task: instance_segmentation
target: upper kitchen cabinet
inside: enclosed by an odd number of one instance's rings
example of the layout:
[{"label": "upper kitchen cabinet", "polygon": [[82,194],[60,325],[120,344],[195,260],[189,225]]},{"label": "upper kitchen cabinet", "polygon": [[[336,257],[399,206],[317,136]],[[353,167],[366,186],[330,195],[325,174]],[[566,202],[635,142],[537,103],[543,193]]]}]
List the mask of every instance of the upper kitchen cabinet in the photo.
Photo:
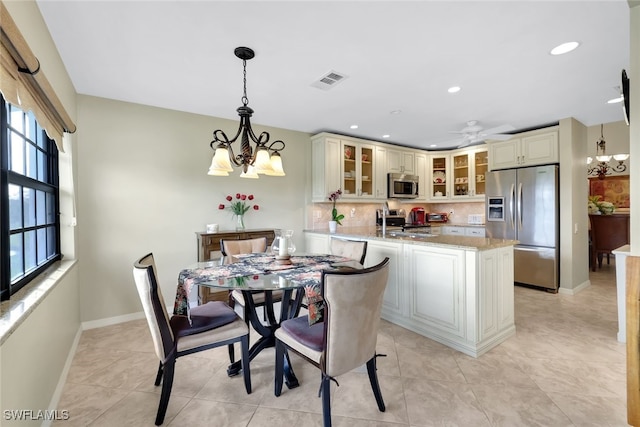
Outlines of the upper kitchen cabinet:
[{"label": "upper kitchen cabinet", "polygon": [[488,151],[485,147],[481,149],[473,149],[457,150],[448,154],[435,153],[430,156],[431,162],[431,174],[428,184],[429,188],[428,197],[430,201],[434,202],[446,200],[453,200],[484,199],[484,175],[487,170],[488,160]]},{"label": "upper kitchen cabinet", "polygon": [[387,169],[387,173],[402,173],[411,175],[415,175],[415,169],[414,160],[415,156],[414,152],[387,148],[386,151]]},{"label": "upper kitchen cabinet", "polygon": [[416,201],[426,201],[428,197],[428,187],[427,183],[428,169],[428,162],[426,153],[415,153],[415,173],[418,177],[418,196]]},{"label": "upper kitchen cabinet", "polygon": [[465,150],[452,154],[452,167],[453,173],[451,187],[451,197],[464,199],[475,198],[479,198],[484,199],[485,189],[485,179],[484,175],[487,170],[488,160],[488,151],[485,147],[481,149],[475,149]]},{"label": "upper kitchen cabinet", "polygon": [[329,194],[341,188],[341,179],[340,168],[342,157],[341,141],[339,139],[327,137],[312,138],[312,200],[315,202],[327,202]]},{"label": "upper kitchen cabinet", "polygon": [[341,172],[342,176],[342,182],[343,198],[348,199],[371,199],[375,198],[374,188],[375,174],[375,157],[374,155],[375,149],[374,145],[341,140],[343,156]]},{"label": "upper kitchen cabinet", "polygon": [[489,170],[503,169],[555,163],[559,163],[558,150],[558,134],[557,130],[540,133],[523,133],[516,138],[505,141],[489,143]]},{"label": "upper kitchen cabinet", "polygon": [[374,199],[376,187],[376,170],[375,145],[346,138],[343,139],[330,134],[323,133],[312,137],[312,202],[326,202],[329,194],[340,188],[343,192],[342,198],[353,201]]},{"label": "upper kitchen cabinet", "polygon": [[431,173],[429,177],[427,178],[429,190],[429,199],[434,201],[448,199],[450,196],[449,186],[451,174],[450,165],[450,155],[446,154],[434,154],[430,156],[430,165]]},{"label": "upper kitchen cabinet", "polygon": [[375,146],[375,159],[378,166],[376,169],[375,183],[375,198],[382,200],[387,199],[388,196],[387,191],[387,169],[381,165],[387,165],[386,155],[388,150],[383,146]]}]

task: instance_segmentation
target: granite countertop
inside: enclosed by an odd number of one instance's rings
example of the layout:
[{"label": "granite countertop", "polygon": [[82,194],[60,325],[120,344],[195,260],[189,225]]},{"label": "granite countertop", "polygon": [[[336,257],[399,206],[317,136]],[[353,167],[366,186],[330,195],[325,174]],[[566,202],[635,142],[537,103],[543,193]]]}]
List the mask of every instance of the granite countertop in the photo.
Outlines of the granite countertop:
[{"label": "granite countertop", "polygon": [[454,248],[477,251],[488,250],[508,246],[512,246],[519,243],[515,240],[497,239],[491,238],[454,235],[436,235],[428,237],[392,236],[393,231],[401,231],[396,229],[387,229],[385,237],[377,226],[353,227],[346,227],[338,226],[337,233],[330,233],[328,229],[312,229],[302,230],[306,233],[311,233],[333,235],[338,237],[387,241],[396,241],[404,243],[411,243],[421,245]]}]

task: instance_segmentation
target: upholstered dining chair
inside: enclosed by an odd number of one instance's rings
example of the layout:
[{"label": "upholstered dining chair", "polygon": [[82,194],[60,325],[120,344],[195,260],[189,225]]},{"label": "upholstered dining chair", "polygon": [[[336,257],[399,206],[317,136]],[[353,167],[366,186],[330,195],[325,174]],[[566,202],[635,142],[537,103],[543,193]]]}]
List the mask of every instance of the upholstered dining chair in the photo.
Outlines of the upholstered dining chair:
[{"label": "upholstered dining chair", "polygon": [[362,241],[345,239],[332,237],[330,243],[330,250],[331,254],[345,257],[356,260],[363,266],[367,250],[367,241]]},{"label": "upholstered dining chair", "polygon": [[[260,238],[237,240],[230,240],[220,239],[220,246],[222,255],[226,257],[241,254],[267,252],[267,241],[265,237]],[[249,323],[249,317],[248,308],[241,291],[236,289],[230,292],[229,305],[234,308],[236,302],[243,307],[243,317],[245,322]],[[252,295],[255,307],[263,307],[266,301],[265,292],[256,291]],[[272,302],[281,301],[283,291],[274,291],[272,294]]]},{"label": "upholstered dining chair", "polygon": [[275,395],[279,397],[282,392],[285,351],[293,351],[320,369],[322,374],[320,391],[322,399],[323,426],[331,427],[330,384],[338,376],[366,364],[369,379],[378,408],[382,412],[386,411],[379,385],[376,367],[376,346],[383,296],[389,273],[389,258],[385,258],[381,263],[367,269],[355,270],[322,271],[321,290],[325,305],[324,321],[309,326],[308,316],[302,316],[284,321],[276,332]]},{"label": "upholstered dining chair", "polygon": [[235,342],[241,342],[242,360],[242,370],[247,393],[251,393],[251,384],[249,362],[249,331],[245,322],[224,302],[214,301],[191,308],[190,318],[180,315],[175,315],[169,318],[164,300],[158,284],[153,254],[149,253],[135,262],[133,272],[136,285],[151,334],[156,354],[160,361],[159,367],[155,382],[156,387],[162,383],[161,395],[155,423],[160,426],[164,421],[173,383],[176,359],[183,356],[217,347],[228,345],[230,354]]}]

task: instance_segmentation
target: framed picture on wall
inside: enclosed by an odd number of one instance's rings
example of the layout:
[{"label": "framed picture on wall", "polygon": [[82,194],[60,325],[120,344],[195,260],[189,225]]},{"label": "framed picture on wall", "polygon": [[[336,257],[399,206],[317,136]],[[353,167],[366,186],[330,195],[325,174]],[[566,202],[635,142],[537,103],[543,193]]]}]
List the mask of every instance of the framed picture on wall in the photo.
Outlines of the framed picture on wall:
[{"label": "framed picture on wall", "polygon": [[613,203],[618,208],[630,208],[629,175],[622,175],[618,176],[609,176],[603,179],[596,178],[589,178],[589,195],[592,196],[599,195],[601,201],[607,201]]}]

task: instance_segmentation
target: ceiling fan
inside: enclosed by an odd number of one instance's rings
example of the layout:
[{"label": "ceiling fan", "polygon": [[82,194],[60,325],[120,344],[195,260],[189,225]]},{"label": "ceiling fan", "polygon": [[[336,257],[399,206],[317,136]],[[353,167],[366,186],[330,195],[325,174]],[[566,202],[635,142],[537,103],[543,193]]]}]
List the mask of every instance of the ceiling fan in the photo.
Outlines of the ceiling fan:
[{"label": "ceiling fan", "polygon": [[503,133],[515,130],[513,126],[507,124],[488,129],[484,129],[477,120],[471,120],[466,122],[466,127],[459,131],[452,131],[449,133],[461,134],[462,138],[457,148],[461,148],[482,142],[488,139],[497,140],[505,140],[510,139],[512,135]]}]

